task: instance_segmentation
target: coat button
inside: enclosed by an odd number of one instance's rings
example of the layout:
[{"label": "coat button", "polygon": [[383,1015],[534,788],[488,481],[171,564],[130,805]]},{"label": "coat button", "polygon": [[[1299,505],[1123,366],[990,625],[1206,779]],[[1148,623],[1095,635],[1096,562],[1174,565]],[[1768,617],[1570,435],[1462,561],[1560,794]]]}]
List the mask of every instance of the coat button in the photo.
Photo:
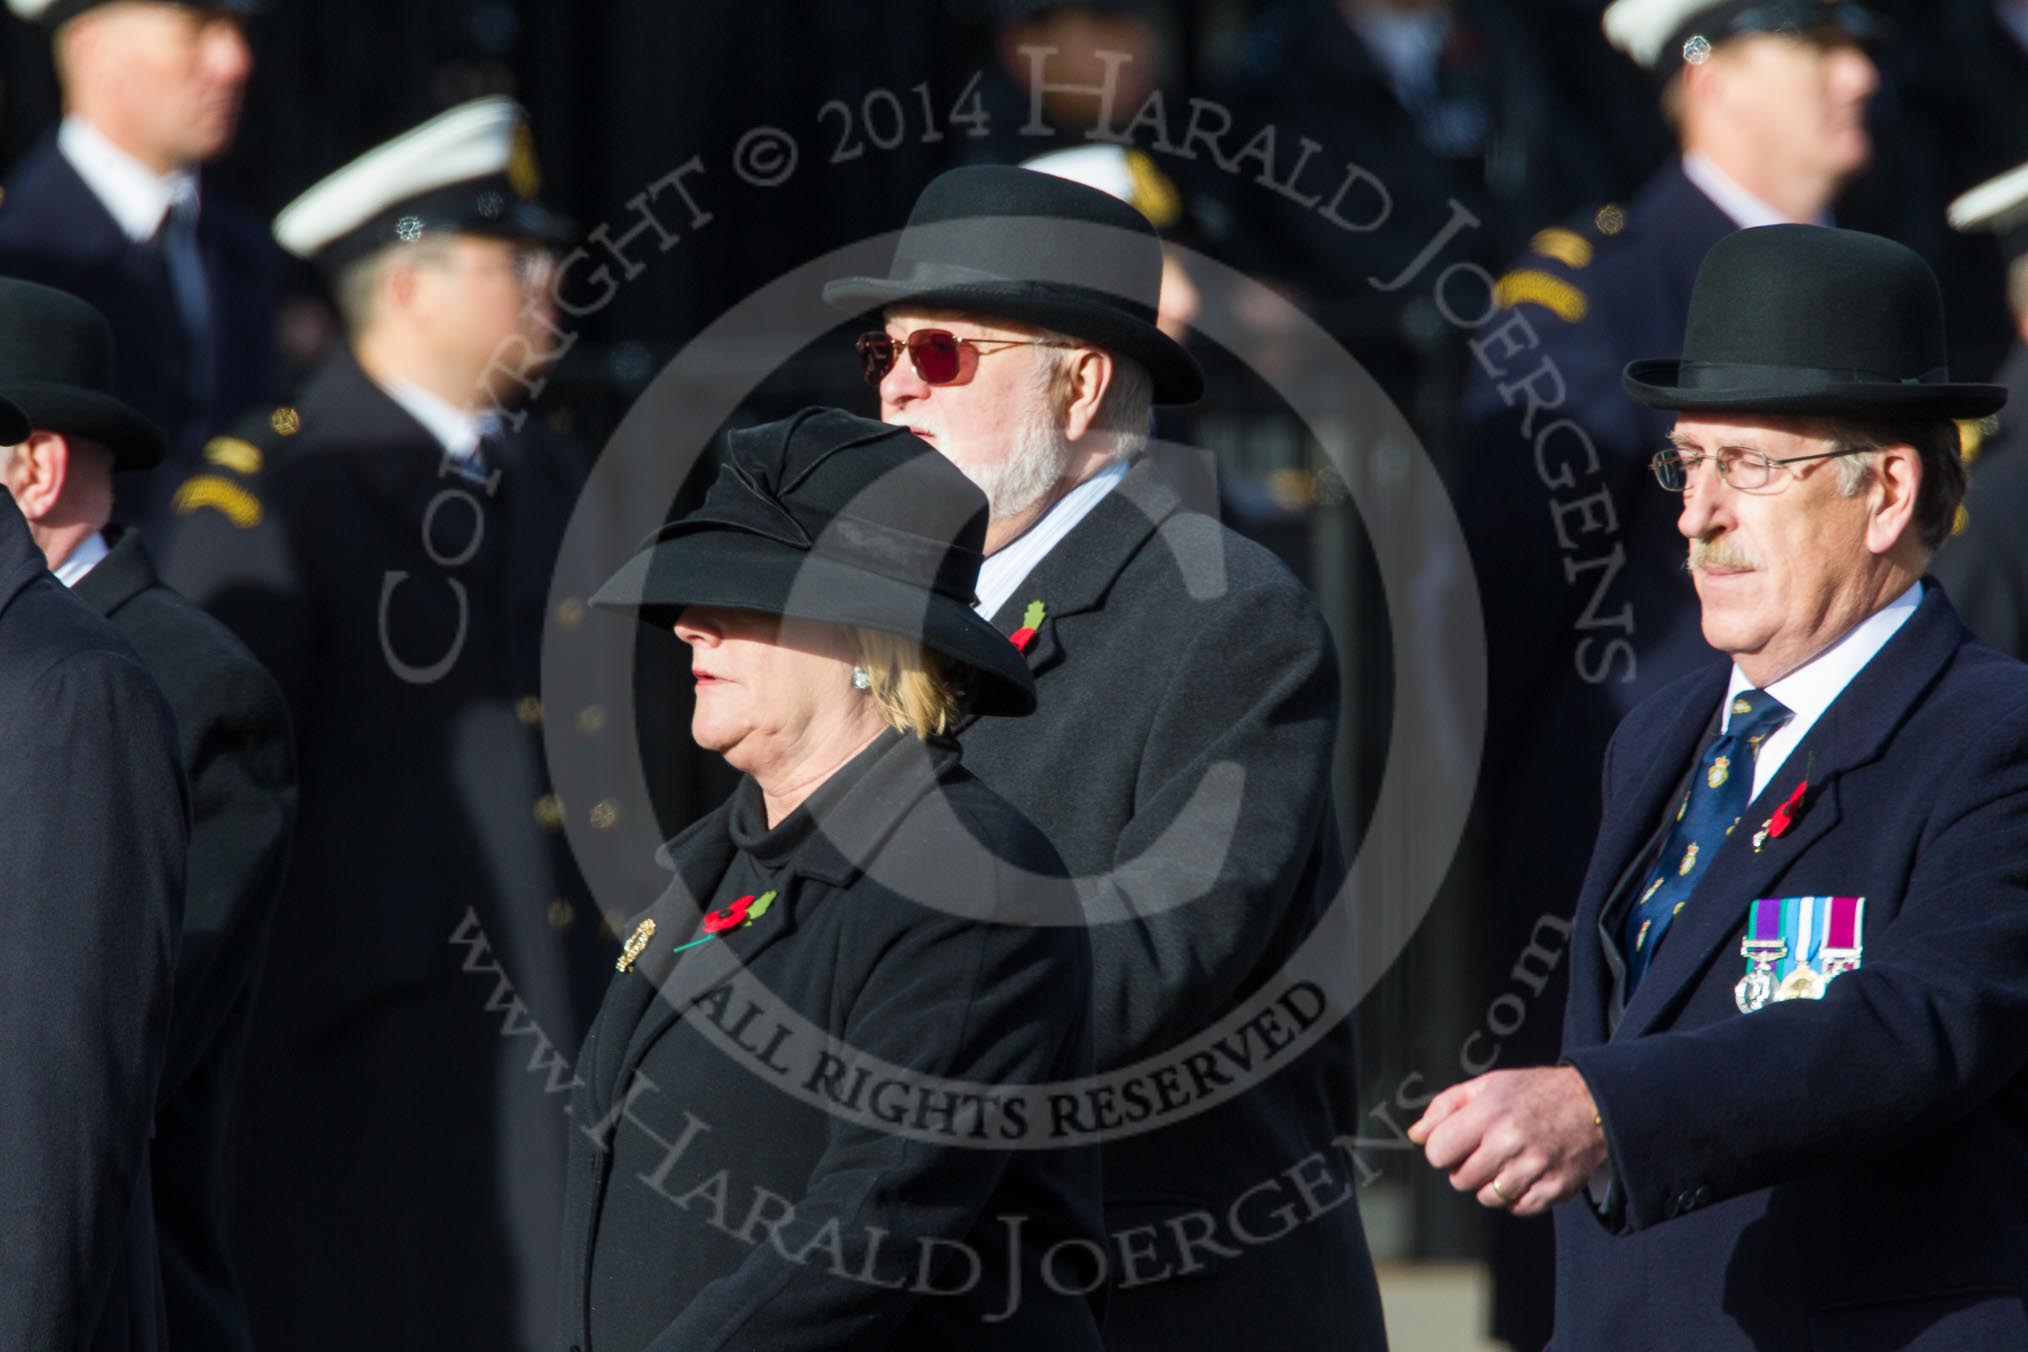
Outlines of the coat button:
[{"label": "coat button", "polygon": [[555,617],[558,623],[565,629],[575,629],[582,623],[585,612],[583,600],[573,597],[562,601],[556,606]]},{"label": "coat button", "polygon": [[1663,1209],[1666,1218],[1675,1218],[1679,1213],[1681,1204],[1680,1195],[1671,1196],[1665,1200]]},{"label": "coat button", "polygon": [[1694,1201],[1698,1205],[1708,1204],[1711,1199],[1711,1188],[1707,1185],[1702,1185],[1695,1190]]},{"label": "coat button", "polygon": [[575,907],[568,901],[560,898],[551,902],[547,912],[547,919],[550,926],[559,931],[567,930],[574,921]]},{"label": "coat button", "polygon": [[619,815],[618,806],[610,798],[599,802],[589,812],[588,819],[593,829],[604,830],[610,829],[616,822]]},{"label": "coat button", "polygon": [[538,696],[532,694],[521,697],[516,704],[516,715],[521,724],[530,727],[538,726],[542,720],[542,703]]},{"label": "coat button", "polygon": [[554,793],[545,793],[534,802],[533,815],[536,822],[543,830],[553,832],[561,829],[564,821],[564,810],[560,799]]},{"label": "coat button", "polygon": [[594,704],[582,709],[577,717],[577,724],[581,732],[587,736],[594,736],[602,730],[606,722],[606,713],[602,706]]}]

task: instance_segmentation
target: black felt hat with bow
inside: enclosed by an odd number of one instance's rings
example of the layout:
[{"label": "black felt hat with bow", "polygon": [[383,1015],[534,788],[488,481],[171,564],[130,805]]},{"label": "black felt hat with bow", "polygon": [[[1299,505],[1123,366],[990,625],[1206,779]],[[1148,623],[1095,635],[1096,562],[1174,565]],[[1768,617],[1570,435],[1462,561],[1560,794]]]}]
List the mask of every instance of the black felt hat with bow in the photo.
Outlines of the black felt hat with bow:
[{"label": "black felt hat with bow", "polygon": [[669,625],[686,605],[718,606],[875,629],[915,639],[972,673],[971,711],[1003,715],[1026,715],[1035,705],[1034,685],[1025,660],[1012,644],[972,608],[988,516],[987,498],[956,467],[907,430],[832,409],[810,408],[783,420],[729,432],[721,475],[697,510],[659,530],[592,598],[594,606],[630,614],[657,627]]}]

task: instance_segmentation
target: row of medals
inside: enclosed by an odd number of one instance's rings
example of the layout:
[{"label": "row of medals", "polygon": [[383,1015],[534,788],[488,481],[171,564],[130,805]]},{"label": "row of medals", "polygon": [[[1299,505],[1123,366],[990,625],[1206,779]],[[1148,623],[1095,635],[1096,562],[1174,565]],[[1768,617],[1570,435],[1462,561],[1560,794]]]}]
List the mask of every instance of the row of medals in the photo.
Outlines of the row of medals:
[{"label": "row of medals", "polygon": [[1736,1003],[1741,1012],[1755,1012],[1770,1002],[1794,999],[1821,999],[1832,978],[1859,965],[1859,953],[1857,949],[1824,948],[1819,955],[1821,972],[1802,962],[1776,985],[1773,969],[1788,953],[1787,939],[1760,940],[1749,937],[1742,942],[1741,952],[1754,965],[1735,986]]}]

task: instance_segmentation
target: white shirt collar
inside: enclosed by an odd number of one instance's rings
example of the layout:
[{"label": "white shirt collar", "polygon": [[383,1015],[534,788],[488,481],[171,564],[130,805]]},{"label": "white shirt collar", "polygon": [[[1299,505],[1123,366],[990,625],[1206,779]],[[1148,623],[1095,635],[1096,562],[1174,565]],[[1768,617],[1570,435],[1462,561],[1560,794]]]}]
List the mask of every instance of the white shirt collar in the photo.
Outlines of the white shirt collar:
[{"label": "white shirt collar", "polygon": [[65,117],[57,132],[58,149],[104,206],[126,236],[136,243],[153,239],[172,205],[186,204],[193,223],[199,207],[198,176],[189,168],[158,175],[112,142],[86,120],[74,115]]},{"label": "white shirt collar", "polygon": [[974,609],[989,621],[1004,606],[1037,564],[1126,476],[1129,466],[1124,459],[1116,459],[1066,493],[1026,532],[985,559],[975,587],[980,601]]},{"label": "white shirt collar", "polygon": [[1379,7],[1354,8],[1351,21],[1376,62],[1386,71],[1399,101],[1408,107],[1435,88],[1436,72],[1442,49],[1452,31],[1449,13],[1435,10],[1402,15]]},{"label": "white shirt collar", "polygon": [[[1682,167],[1686,177],[1742,229],[1789,222],[1789,217],[1749,191],[1707,157],[1697,152],[1686,152],[1682,159]],[[1815,224],[1830,226],[1832,219],[1827,211],[1816,219]]]},{"label": "white shirt collar", "polygon": [[[1796,670],[1767,686],[1765,692],[1791,711],[1791,719],[1761,744],[1755,760],[1753,794],[1757,796],[1809,729],[1915,611],[1924,590],[1919,580],[1880,610],[1867,617],[1834,644]],[[1721,728],[1730,726],[1732,697],[1754,686],[1735,663],[1723,706]]]},{"label": "white shirt collar", "polygon": [[76,546],[71,553],[53,570],[57,579],[67,587],[72,587],[109,554],[109,549],[101,532],[94,532]]},{"label": "white shirt collar", "polygon": [[460,409],[438,395],[412,383],[397,379],[376,382],[386,394],[405,410],[433,436],[454,460],[468,460],[478,453],[480,443],[487,430],[486,420],[482,416]]}]

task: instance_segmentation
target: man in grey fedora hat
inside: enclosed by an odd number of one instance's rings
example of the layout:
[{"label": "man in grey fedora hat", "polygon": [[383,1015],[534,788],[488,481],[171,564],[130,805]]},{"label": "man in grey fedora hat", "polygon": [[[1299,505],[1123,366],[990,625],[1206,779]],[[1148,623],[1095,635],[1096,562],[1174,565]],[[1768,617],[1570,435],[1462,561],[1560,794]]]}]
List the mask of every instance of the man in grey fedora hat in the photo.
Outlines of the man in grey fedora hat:
[{"label": "man in grey fedora hat", "polygon": [[1272,1027],[1253,1071],[1170,1054],[1272,984],[1334,898],[1344,870],[1329,786],[1339,689],[1332,639],[1309,594],[1269,553],[1181,502],[1145,453],[1151,404],[1194,401],[1203,384],[1195,361],[1155,323],[1164,255],[1154,228],[1127,203],[1082,184],[1023,169],[978,165],[939,176],[920,195],[887,276],[836,280],[824,292],[835,306],[882,315],[858,346],[885,420],[911,428],[982,487],[991,506],[977,605],[1027,657],[1036,679],[1039,711],[1025,720],[980,717],[959,732],[977,774],[1039,825],[1080,880],[1094,952],[1096,1058],[1104,1088],[1063,1114],[1060,1131],[1109,1135],[1102,1158],[1113,1289],[1105,1340],[1114,1349],[1255,1347],[1269,1326],[1278,1347],[1381,1348],[1386,1338],[1347,1159],[1331,1143],[1354,1132],[1358,1112],[1349,1011],[1313,1009],[1300,1051],[1287,1021]]},{"label": "man in grey fedora hat", "polygon": [[1889,1347],[1920,1350],[2028,1346],[2020,1257],[2028,1248],[2028,759],[2028,668],[1973,639],[1925,568],[1948,534],[1965,485],[1954,420],[1994,412],[2005,390],[1949,379],[1938,284],[1916,254],[1883,238],[1821,227],[1778,225],[1738,232],[1713,247],[1697,278],[1680,360],[1636,360],[1622,378],[1633,399],[1676,414],[1671,443],[1651,461],[1662,491],[1682,495],[1679,521],[1708,644],[1728,657],[1669,686],[1628,714],[1605,757],[1603,818],[1576,914],[1561,1065],[1494,1072],[1443,1091],[1410,1133],[1455,1186],[1491,1208],[1558,1215],[1556,1348]]},{"label": "man in grey fedora hat", "polygon": [[82,299],[30,283],[0,278],[0,396],[17,402],[33,426],[27,439],[7,452],[0,473],[50,569],[130,643],[170,702],[190,793],[192,821],[174,1004],[152,1148],[153,1200],[166,1313],[180,1343],[231,1352],[251,1346],[223,1222],[225,1134],[249,1030],[254,990],[282,880],[296,798],[293,745],[282,695],[267,671],[223,625],[161,582],[138,531],[112,521],[114,471],[146,471],[163,458],[163,434],[110,393],[114,339],[104,320]]}]

